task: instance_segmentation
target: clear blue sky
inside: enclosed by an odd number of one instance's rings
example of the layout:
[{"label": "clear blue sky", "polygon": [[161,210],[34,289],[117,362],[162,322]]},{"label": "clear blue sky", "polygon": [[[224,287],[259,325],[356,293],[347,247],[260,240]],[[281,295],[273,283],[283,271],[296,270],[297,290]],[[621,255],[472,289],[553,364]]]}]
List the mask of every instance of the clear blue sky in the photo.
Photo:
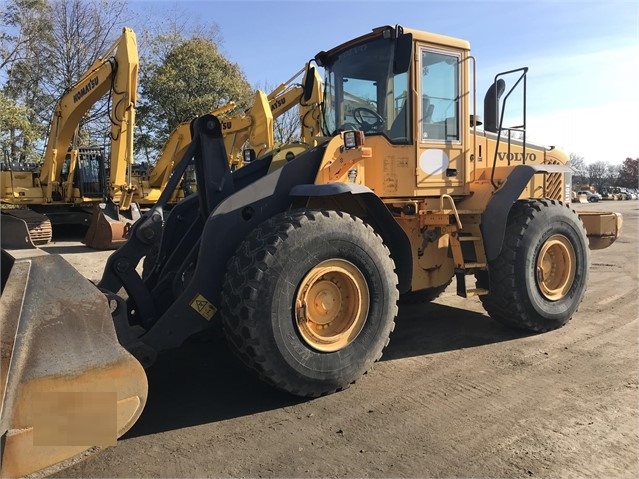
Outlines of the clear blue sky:
[{"label": "clear blue sky", "polygon": [[169,1],[130,0],[132,9],[141,13],[132,26],[154,22],[172,12],[192,17],[192,22],[204,26],[211,22],[219,27],[222,40],[222,52],[241,67],[253,86],[276,85],[287,80],[320,50],[326,50],[381,25],[399,25],[468,39],[478,63],[478,100],[482,98],[495,73],[528,65],[528,137],[538,142],[555,145],[583,156],[587,162],[604,161],[620,163],[627,157],[639,158],[639,0],[485,1],[396,1],[388,0],[312,1],[300,0],[278,1]]}]

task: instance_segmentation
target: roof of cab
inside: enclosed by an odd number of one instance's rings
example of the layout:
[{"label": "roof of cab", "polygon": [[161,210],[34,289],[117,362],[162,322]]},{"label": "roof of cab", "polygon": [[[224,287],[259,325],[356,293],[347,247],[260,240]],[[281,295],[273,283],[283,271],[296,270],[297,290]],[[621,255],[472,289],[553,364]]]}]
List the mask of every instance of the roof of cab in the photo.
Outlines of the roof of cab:
[{"label": "roof of cab", "polygon": [[[470,50],[470,43],[466,40],[429,32],[409,28],[399,27],[403,29],[403,32],[412,34],[414,40],[426,42],[432,44],[456,48],[463,50]],[[387,25],[374,28],[369,32],[363,35],[351,39],[326,51],[319,52],[315,57],[321,65],[321,58],[325,56],[332,56],[336,53],[347,49],[364,42],[371,38],[377,37],[382,32],[386,30],[394,30],[398,27]]]}]

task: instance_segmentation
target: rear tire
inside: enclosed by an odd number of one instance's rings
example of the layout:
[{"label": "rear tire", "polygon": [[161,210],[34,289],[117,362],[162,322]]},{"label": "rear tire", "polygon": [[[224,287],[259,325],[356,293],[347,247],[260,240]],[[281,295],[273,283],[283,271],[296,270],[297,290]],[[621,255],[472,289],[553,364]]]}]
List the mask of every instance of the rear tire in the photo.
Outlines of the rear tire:
[{"label": "rear tire", "polygon": [[241,360],[263,380],[278,388],[299,396],[314,397],[344,389],[364,374],[381,355],[389,340],[397,313],[398,283],[390,253],[374,230],[358,218],[334,211],[316,210],[298,210],[281,214],[265,222],[248,236],[229,262],[222,295],[222,325],[231,348]]},{"label": "rear tire", "polygon": [[[528,200],[515,202],[509,214],[502,250],[499,256],[488,264],[490,293],[479,297],[485,309],[492,318],[501,323],[534,332],[544,332],[561,327],[569,321],[583,299],[587,284],[589,264],[589,250],[585,230],[575,211],[557,201],[551,200]],[[478,286],[485,287],[488,279],[485,273],[478,276]]]}]

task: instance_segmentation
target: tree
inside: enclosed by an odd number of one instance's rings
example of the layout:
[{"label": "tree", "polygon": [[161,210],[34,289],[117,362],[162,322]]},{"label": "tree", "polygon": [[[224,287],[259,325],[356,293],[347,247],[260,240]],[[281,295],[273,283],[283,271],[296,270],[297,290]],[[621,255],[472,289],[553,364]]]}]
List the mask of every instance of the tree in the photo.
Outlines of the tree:
[{"label": "tree", "polygon": [[[0,92],[0,150],[3,153],[2,158],[11,161],[17,161],[30,162],[36,160],[34,145],[41,134],[37,126],[30,122],[29,113],[26,107],[19,105],[5,95],[4,93]],[[16,155],[16,144],[24,145],[17,157]]]},{"label": "tree", "polygon": [[136,151],[144,151],[149,161],[154,160],[149,156],[158,152],[166,141],[171,131],[181,123],[233,101],[247,103],[252,94],[252,90],[239,66],[225,58],[219,51],[212,38],[196,37],[189,39],[182,38],[179,34],[174,33],[169,35],[160,35],[152,39],[154,56],[146,60],[141,70],[140,87],[141,98],[138,109],[138,120],[139,132],[136,132]]},{"label": "tree", "polygon": [[618,180],[618,185],[622,187],[635,189],[639,188],[639,158],[634,159],[627,157],[620,168]]},{"label": "tree", "polygon": [[572,180],[574,185],[578,188],[585,182],[587,174],[587,168],[583,156],[579,155],[575,153],[571,152],[569,155],[569,160],[568,164],[573,170],[573,175]]},{"label": "tree", "polygon": [[47,70],[42,61],[45,56],[45,50],[50,38],[51,25],[49,4],[44,0],[14,0],[5,4],[0,11],[2,30],[0,34],[0,76],[2,83],[3,106],[9,109],[2,112],[3,133],[2,138],[3,148],[12,161],[35,161],[35,144],[44,133],[45,128],[40,119],[40,111],[48,101],[42,87]]},{"label": "tree", "polygon": [[0,71],[10,67],[13,63],[27,58],[29,51],[29,45],[33,44],[34,40],[42,37],[48,25],[47,20],[47,0],[15,0],[0,6],[0,25],[2,29],[0,33]]},{"label": "tree", "polygon": [[[59,97],[86,72],[97,57],[102,55],[120,32],[126,4],[126,0],[10,0],[1,12],[3,30],[0,39],[0,61],[4,69],[2,77],[4,95],[26,112],[32,127],[41,133],[37,140],[38,146],[42,147],[55,105]],[[82,123],[83,137],[95,142],[107,136],[110,123],[105,108],[106,102],[98,102]],[[28,143],[30,135],[21,135],[16,130],[11,148],[11,158],[22,158],[35,146]],[[91,123],[96,117],[98,122]]]},{"label": "tree", "polygon": [[[126,0],[52,0],[51,5],[52,31],[47,53],[48,57],[47,64],[50,69],[45,87],[46,91],[53,100],[44,110],[43,121],[49,122],[56,100],[86,72],[97,58],[103,55],[121,33],[126,11]],[[107,95],[102,101],[96,102],[82,121],[81,128],[85,142],[98,142],[107,137],[110,126]],[[50,68],[53,64],[56,68]]]},{"label": "tree", "polygon": [[599,161],[594,163],[589,164],[587,168],[588,174],[588,181],[589,185],[594,186],[598,190],[600,190],[608,167],[606,162]]},{"label": "tree", "polygon": [[606,164],[606,170],[601,185],[601,189],[618,185],[619,173],[621,166],[618,164]]}]

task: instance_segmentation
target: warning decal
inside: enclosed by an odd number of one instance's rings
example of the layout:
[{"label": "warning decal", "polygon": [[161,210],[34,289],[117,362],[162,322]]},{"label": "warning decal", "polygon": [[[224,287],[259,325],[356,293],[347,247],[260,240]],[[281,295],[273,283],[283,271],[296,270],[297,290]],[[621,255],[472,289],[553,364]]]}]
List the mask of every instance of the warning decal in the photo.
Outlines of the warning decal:
[{"label": "warning decal", "polygon": [[189,305],[198,312],[202,316],[207,320],[211,320],[217,311],[217,308],[210,302],[199,293],[192,301]]}]

